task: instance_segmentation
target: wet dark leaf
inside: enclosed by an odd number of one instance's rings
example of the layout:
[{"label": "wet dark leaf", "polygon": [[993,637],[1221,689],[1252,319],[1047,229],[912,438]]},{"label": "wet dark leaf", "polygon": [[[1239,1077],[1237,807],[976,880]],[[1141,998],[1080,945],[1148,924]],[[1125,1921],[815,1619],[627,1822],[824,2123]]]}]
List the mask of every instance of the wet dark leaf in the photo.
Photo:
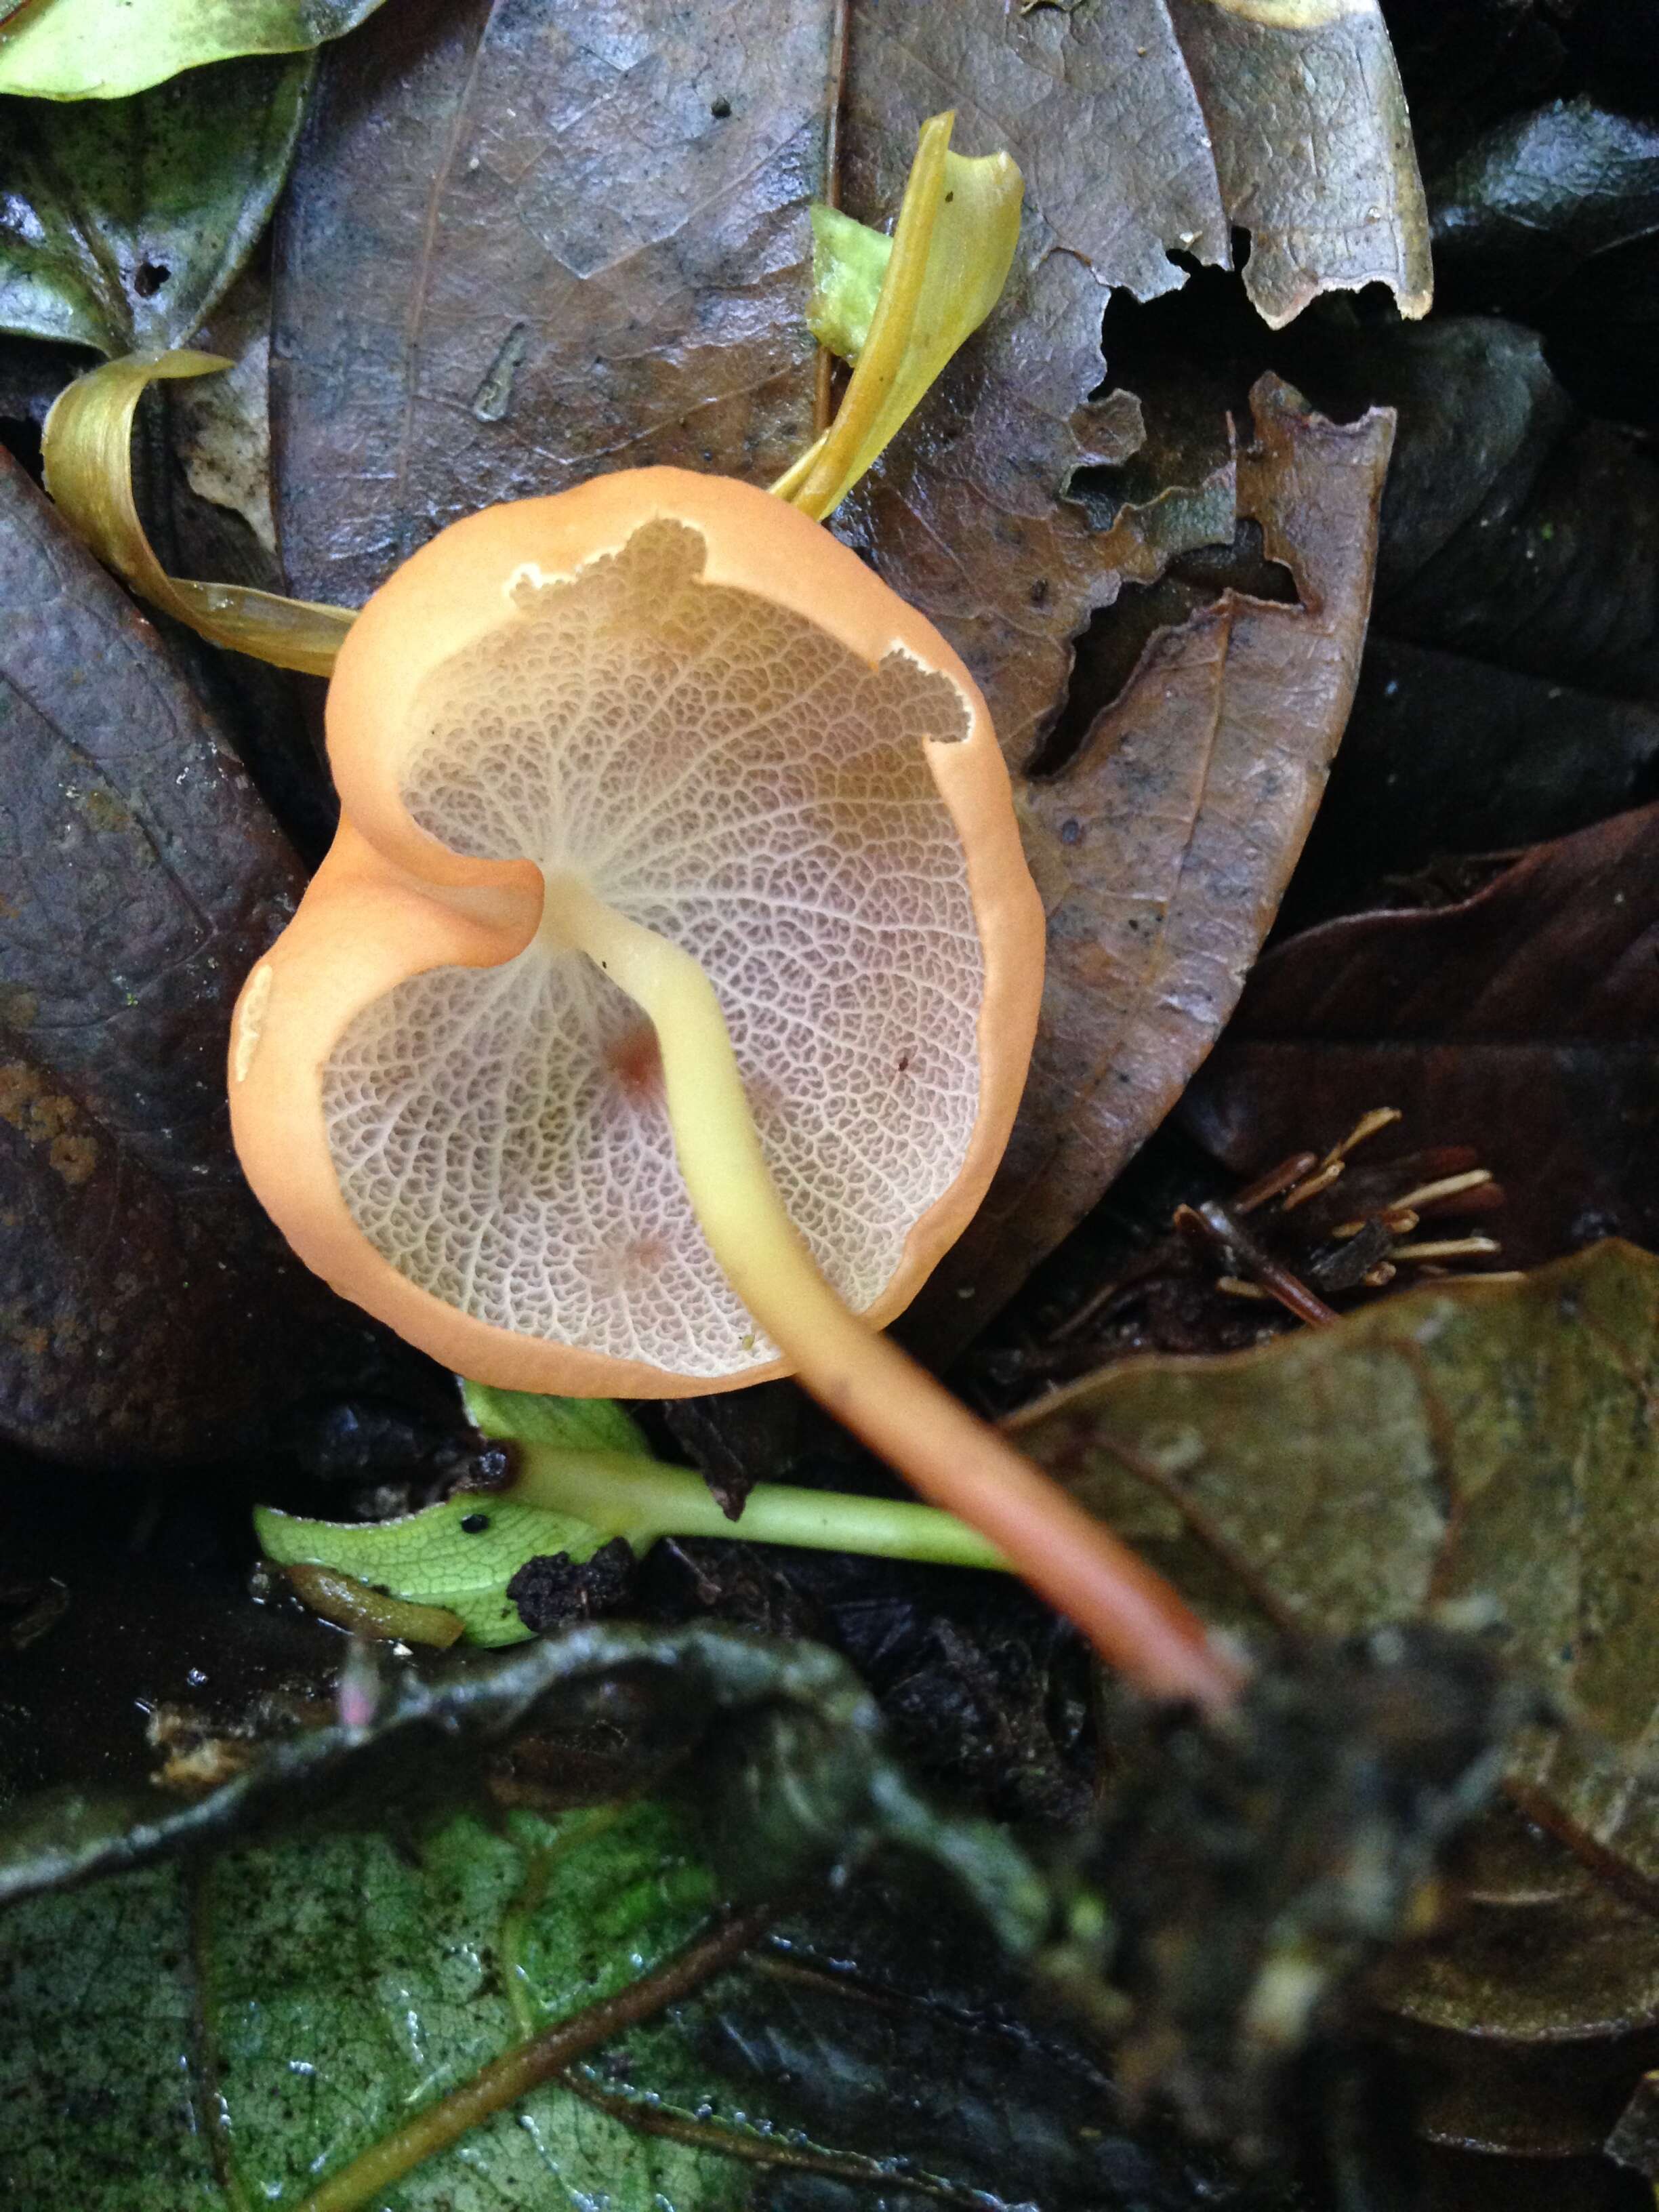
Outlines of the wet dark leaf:
[{"label": "wet dark leaf", "polygon": [[403,0],[325,60],[302,162],[279,236],[273,372],[279,520],[292,588],[301,596],[355,604],[441,526],[494,500],[556,491],[599,470],[655,463],[728,470],[764,482],[811,438],[813,345],[803,317],[811,276],[807,202],[820,185],[830,57],[828,8],[803,0],[773,12],[765,37],[653,0],[612,14]]},{"label": "wet dark leaf", "polygon": [[1396,879],[1413,875],[1443,854],[1498,854],[1565,835],[1652,798],[1659,789],[1659,704],[1625,700],[1467,657],[1373,634],[1368,641],[1355,700],[1327,793],[1281,915],[1280,927],[1303,927],[1333,913],[1410,902]]},{"label": "wet dark leaf", "polygon": [[[837,2146],[844,2183],[880,2183],[884,2198],[912,2212],[925,2200],[927,2178],[973,2177],[994,2203],[1085,2203],[1109,2212],[1182,2212],[1195,2203],[1237,2212],[1295,2202],[1282,2183],[1263,2175],[1247,2184],[1190,2144],[1177,2148],[1156,2124],[1126,2127],[1123,2100],[1086,2040],[975,1948],[971,1926],[900,1881],[882,1881],[784,1921],[769,1943],[609,2064],[603,2057],[583,2069],[584,2093],[614,2100],[648,2126],[651,2092],[680,2112],[714,2106],[702,2124],[711,2142],[741,2113],[771,2121],[772,2140],[796,2130],[805,2154],[793,2185],[781,2172],[751,2200],[756,2209],[859,2202],[849,2189],[806,2197],[811,2144]],[[903,2119],[894,2107],[895,2084],[903,2083]]]},{"label": "wet dark leaf", "polygon": [[[19,1909],[0,1922],[0,2092],[17,2119],[0,2161],[18,2212],[70,2203],[100,2212],[218,2212],[248,2201],[285,2204],[504,2051],[646,1973],[708,1923],[719,1891],[684,1813],[639,1801],[547,1820],[520,1811],[489,1827],[469,1814],[428,1825],[399,1847],[379,1834],[350,1833],[226,1855],[198,1877],[166,1867]],[[1023,1991],[943,1899],[901,1885],[795,1912],[716,1980],[599,2048],[416,2169],[394,2201],[434,2212],[562,2204],[574,2190],[627,2212],[776,2212],[802,2205],[1027,2205],[1112,2212],[1178,2212],[1199,2200],[1225,2212],[1265,2212],[1287,2197],[1267,2181],[1246,2184],[1153,2129],[1128,2130],[1120,2100],[1087,2047],[1058,2020],[1030,2017]],[[66,1996],[49,1963],[63,1949],[102,1960],[98,1978]]]},{"label": "wet dark leaf", "polygon": [[1222,195],[1231,224],[1250,234],[1244,288],[1259,313],[1274,328],[1291,319],[1321,293],[1383,283],[1407,317],[1426,313],[1432,291],[1427,215],[1399,76],[1382,13],[1375,5],[1293,11],[1294,20],[1279,20],[1249,0],[1170,0],[1171,16],[1212,136]]},{"label": "wet dark leaf", "polygon": [[1409,105],[1412,124],[1425,169],[1431,174],[1492,123],[1547,96],[1567,70],[1573,17],[1586,11],[1567,0],[1465,0],[1450,9],[1441,0],[1386,0],[1385,10]]},{"label": "wet dark leaf", "polygon": [[1392,428],[1383,415],[1339,428],[1310,415],[1288,387],[1267,379],[1256,389],[1256,441],[1240,455],[1238,508],[1260,522],[1266,554],[1288,568],[1300,597],[1289,605],[1230,592],[1150,643],[1127,690],[1099,714],[1073,763],[1024,787],[1029,849],[1050,912],[1045,1012],[1024,1102],[1006,1158],[978,1218],[931,1281],[917,1323],[931,1343],[949,1345],[988,1318],[1093,1205],[1139,1143],[1174,1103],[1232,1008],[1311,819],[1352,695],[1370,594],[1371,539]]},{"label": "wet dark leaf", "polygon": [[1461,301],[1499,311],[1524,310],[1547,298],[1585,260],[1659,229],[1659,126],[1582,96],[1509,118],[1485,134],[1433,185],[1433,242],[1439,270]]},{"label": "wet dark leaf", "polygon": [[[465,2081],[549,2016],[571,2013],[648,1972],[708,1923],[714,1896],[682,1820],[647,1805],[612,1820],[573,1813],[561,1828],[519,1813],[495,1832],[475,1815],[433,1825],[413,1849],[375,1834],[348,1834],[227,1856],[195,1878],[171,1866],[11,1911],[0,1923],[0,2078],[11,2119],[0,2169],[19,2212],[71,2202],[97,2212],[204,2212],[252,2202],[290,2205],[422,2105]],[[415,2175],[398,2202],[470,2212],[488,2204],[544,2202],[550,2167],[641,2211],[656,2199],[726,2205],[735,2192],[697,2186],[697,2162],[674,2146],[630,2136],[551,2087],[492,2119]],[[96,1981],[64,1987],[54,1963],[64,1954],[101,1960]],[[530,1902],[536,1871],[557,1863],[558,1881]]]},{"label": "wet dark leaf", "polygon": [[315,64],[307,57],[228,64],[126,100],[81,102],[0,100],[0,330],[74,343],[111,356],[179,344],[206,318],[242,265],[270,216],[295,147]]},{"label": "wet dark leaf", "polygon": [[152,631],[10,462],[0,457],[0,670],[7,866],[0,925],[0,1175],[6,1194],[0,1228],[0,1433],[33,1449],[104,1466],[211,1455],[250,1415],[391,1360],[397,1372],[415,1363],[292,1260],[245,1188],[228,1142],[222,1076],[230,1007],[244,973],[285,920],[300,890],[300,873],[225,744]]},{"label": "wet dark leaf", "polygon": [[[981,681],[1012,764],[1024,767],[1060,709],[1077,636],[1128,576],[1150,580],[1171,541],[1160,528],[1091,530],[1089,507],[1065,496],[1077,471],[1126,459],[1143,432],[1130,394],[1105,394],[1111,365],[1100,356],[1101,315],[1113,289],[1144,302],[1174,290],[1184,279],[1170,258],[1225,266],[1231,249],[1218,165],[1238,158],[1237,193],[1249,193],[1249,158],[1215,118],[1230,100],[1251,97],[1231,82],[1246,58],[1213,46],[1208,0],[1172,19],[1161,5],[1012,11],[993,0],[946,9],[870,11],[855,24],[848,112],[845,202],[866,220],[881,221],[895,208],[916,124],[946,96],[958,106],[962,143],[1006,145],[1026,176],[1026,225],[1020,251],[999,311],[842,515],[842,527],[893,585],[939,624]],[[1398,266],[1403,254],[1392,197],[1385,191],[1368,250]],[[1305,238],[1304,270],[1337,284],[1351,275]],[[1140,495],[1205,489],[1208,467],[1166,477]],[[1373,75],[1374,112],[1388,103],[1386,40]],[[1211,507],[1208,534],[1231,543],[1231,520]],[[1264,229],[1301,201],[1293,184]],[[1274,173],[1300,129],[1286,125]]]},{"label": "wet dark leaf", "polygon": [[1536,334],[1492,318],[1454,317],[1418,328],[1398,326],[1348,351],[1332,382],[1348,400],[1395,407],[1400,424],[1382,513],[1376,581],[1376,623],[1386,634],[1620,696],[1653,697],[1659,677],[1659,463],[1625,431],[1583,416],[1547,367]]},{"label": "wet dark leaf", "polygon": [[1509,1809],[1498,1809],[1468,1835],[1452,1871],[1449,1923],[1431,1942],[1397,1953],[1373,1978],[1372,1995],[1419,2097],[1419,2125],[1431,2142],[1483,2156],[1500,2173],[1497,2160],[1536,2161],[1551,2175],[1565,2207],[1577,2203],[1559,2162],[1595,2154],[1644,2067],[1659,2060],[1659,1923],[1647,1907],[1620,1894],[1584,1867],[1565,1846]]},{"label": "wet dark leaf", "polygon": [[[568,1803],[591,1796],[596,1771],[611,1790],[660,1773],[698,1753],[692,1782],[724,1892],[761,1899],[854,1862],[883,1837],[933,1853],[951,1868],[1011,1949],[1030,1948],[1047,1906],[1019,1850],[988,1825],[937,1816],[916,1798],[887,1752],[878,1708],[842,1660],[810,1644],[766,1641],[712,1626],[663,1631],[592,1624],[499,1656],[459,1653],[381,1678],[327,1686],[332,1712],[312,1698],[288,1713],[265,1709],[234,1776],[191,1803],[63,1782],[46,1794],[15,1796],[0,1842],[0,1903],[147,1865],[196,1849],[317,1820],[381,1825],[398,1805],[424,1812],[476,1797],[487,1765],[499,1795]],[[231,1649],[240,1662],[246,1638],[230,1623]]]},{"label": "wet dark leaf", "polygon": [[1504,1188],[1507,1201],[1498,1229],[1506,1265],[1530,1266],[1609,1234],[1659,1246],[1659,1192],[1652,1170],[1659,1106],[1659,807],[1648,806],[1535,850],[1473,899],[1437,913],[1359,915],[1309,930],[1268,955],[1252,976],[1235,1023],[1181,1108],[1185,1126],[1237,1171],[1252,1170],[1304,1141],[1308,1127],[1345,1127],[1370,1106],[1400,1108],[1414,1139],[1474,1146]]},{"label": "wet dark leaf", "polygon": [[1194,1595],[1229,1616],[1330,1634],[1406,1620],[1448,1600],[1475,1600],[1492,1608],[1516,1667],[1595,1732],[1546,1730],[1512,1767],[1512,1783],[1551,1822],[1659,1893],[1659,1785],[1632,1772],[1655,1721],[1653,1654],[1659,1567],[1653,1499],[1659,1462],[1652,1407],[1659,1364],[1659,1259],[1612,1243],[1514,1283],[1424,1288],[1231,1359],[1176,1363],[1149,1359],[1072,1386],[1015,1419],[1022,1442],[1095,1510],[1164,1559]]}]

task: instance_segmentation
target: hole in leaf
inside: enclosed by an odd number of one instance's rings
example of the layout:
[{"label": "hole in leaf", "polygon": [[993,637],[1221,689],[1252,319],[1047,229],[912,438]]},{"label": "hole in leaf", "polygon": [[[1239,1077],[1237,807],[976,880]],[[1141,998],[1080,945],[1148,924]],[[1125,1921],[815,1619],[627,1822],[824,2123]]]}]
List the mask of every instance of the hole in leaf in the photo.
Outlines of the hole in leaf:
[{"label": "hole in leaf", "polygon": [[170,268],[166,264],[147,258],[138,265],[132,278],[132,289],[141,299],[153,298],[167,282],[171,274]]},{"label": "hole in leaf", "polygon": [[1076,642],[1073,668],[1064,701],[1027,772],[1032,775],[1054,774],[1065,767],[1083,745],[1097,716],[1118,701],[1155,634],[1177,626],[1228,588],[1274,603],[1295,605],[1298,597],[1289,569],[1266,556],[1260,525],[1249,517],[1240,519],[1231,546],[1201,547],[1182,556],[1158,582],[1149,586],[1126,584],[1114,605],[1097,611]]}]

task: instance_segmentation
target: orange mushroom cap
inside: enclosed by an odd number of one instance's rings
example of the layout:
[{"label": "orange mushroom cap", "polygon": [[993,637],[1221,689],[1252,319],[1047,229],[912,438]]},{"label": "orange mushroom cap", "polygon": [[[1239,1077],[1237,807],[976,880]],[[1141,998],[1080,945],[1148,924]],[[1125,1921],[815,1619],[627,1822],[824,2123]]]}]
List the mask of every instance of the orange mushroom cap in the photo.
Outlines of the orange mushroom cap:
[{"label": "orange mushroom cap", "polygon": [[1044,918],[1024,864],[1006,774],[981,694],[942,637],[823,528],[781,500],[732,479],[657,468],[608,475],[554,497],[495,507],[447,528],[369,601],[343,647],[327,702],[329,751],[343,810],[337,837],[289,927],[246,982],[231,1032],[230,1091],[235,1142],[252,1187],[301,1257],[339,1290],[448,1365],[489,1384],[568,1395],[683,1395],[740,1386],[784,1370],[724,1279],[680,1182],[644,1018],[586,959],[540,934],[546,875],[569,871],[617,909],[694,953],[717,990],[773,1176],[798,1230],[842,1296],[877,1326],[901,1312],[972,1215],[1003,1152],[1026,1073],[1041,994]]}]

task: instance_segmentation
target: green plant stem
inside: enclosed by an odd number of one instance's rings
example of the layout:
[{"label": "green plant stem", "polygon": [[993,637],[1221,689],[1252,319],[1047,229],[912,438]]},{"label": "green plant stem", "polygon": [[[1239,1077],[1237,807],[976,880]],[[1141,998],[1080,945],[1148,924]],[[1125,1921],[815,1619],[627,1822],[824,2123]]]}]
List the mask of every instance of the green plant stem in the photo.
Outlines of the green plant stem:
[{"label": "green plant stem", "polygon": [[1007,1571],[1010,1560],[980,1533],[950,1513],[912,1502],[763,1483],[751,1489],[736,1521],[727,1516],[697,1474],[628,1455],[566,1452],[553,1447],[520,1443],[516,1448],[517,1474],[509,1494],[517,1501],[585,1520],[606,1535],[623,1535],[639,1553],[663,1536],[717,1536]]},{"label": "green plant stem", "polygon": [[408,2121],[321,2185],[295,2208],[295,2212],[362,2212],[401,2179],[486,2119],[522,2098],[586,2052],[684,1996],[741,1956],[763,1932],[772,1915],[768,1908],[735,1915],[626,1988],[546,2028],[541,2034],[507,2051],[465,2083]]}]

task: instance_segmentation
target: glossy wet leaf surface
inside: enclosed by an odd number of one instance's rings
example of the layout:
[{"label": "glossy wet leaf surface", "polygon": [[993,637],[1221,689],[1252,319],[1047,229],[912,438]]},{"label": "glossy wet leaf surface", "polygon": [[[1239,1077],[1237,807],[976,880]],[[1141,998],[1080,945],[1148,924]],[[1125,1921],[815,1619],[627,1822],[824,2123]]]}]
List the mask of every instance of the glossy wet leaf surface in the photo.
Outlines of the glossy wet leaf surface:
[{"label": "glossy wet leaf surface", "polygon": [[9,614],[0,641],[0,750],[5,756],[7,884],[0,927],[0,1125],[6,1199],[0,1242],[6,1320],[0,1338],[0,1427],[13,1443],[94,1465],[208,1456],[246,1420],[358,1367],[405,1373],[410,1363],[371,1326],[338,1304],[286,1252],[246,1191],[231,1152],[222,1083],[230,1009],[244,972],[288,916],[302,880],[225,740],[152,630],[9,460],[0,476],[0,591]]},{"label": "glossy wet leaf surface", "polygon": [[127,100],[90,104],[0,100],[0,330],[85,346],[107,356],[178,344],[208,316],[242,264],[270,216],[293,153],[314,66],[300,58],[230,64]]},{"label": "glossy wet leaf surface", "polygon": [[1659,227],[1659,137],[1651,123],[1583,96],[1555,101],[1492,127],[1434,182],[1434,240],[1443,276],[1486,307],[1507,307],[1532,304],[1554,292],[1586,259],[1650,235]]},{"label": "glossy wet leaf surface", "polygon": [[1587,416],[1551,370],[1537,335],[1512,322],[1465,315],[1380,332],[1348,353],[1333,382],[1332,400],[1389,404],[1398,410],[1400,428],[1382,511],[1376,582],[1376,625],[1388,635],[1620,696],[1652,697],[1659,678],[1654,580],[1659,575],[1659,465],[1641,441],[1613,423]]},{"label": "glossy wet leaf surface", "polygon": [[[198,1875],[166,1867],[14,1911],[0,1926],[0,2092],[9,2121],[0,2169],[19,2208],[75,2202],[89,2212],[212,2212],[249,2202],[294,2206],[317,2179],[514,2043],[639,1977],[708,1923],[717,1893],[693,1830],[672,1806],[647,1802],[574,1811],[554,1823],[522,1811],[492,1824],[466,1814],[398,1837],[356,1832],[229,1854]],[[1086,2049],[1059,2023],[1023,2021],[1015,1985],[994,1968],[964,1979],[951,1963],[965,1930],[937,1904],[918,1919],[914,1893],[876,1891],[793,1911],[740,1965],[653,2023],[605,2048],[418,2169],[389,2200],[402,2207],[475,2212],[509,2201],[527,2211],[595,2195],[622,2212],[787,2205],[834,2184],[832,2201],[1036,2204],[1177,2212],[1197,2191],[1227,2212],[1266,2212],[1282,2195],[1231,2180],[1203,2156],[1125,2130],[1117,2096]],[[61,1948],[100,1958],[98,1980],[66,1991],[53,1963]]]}]

